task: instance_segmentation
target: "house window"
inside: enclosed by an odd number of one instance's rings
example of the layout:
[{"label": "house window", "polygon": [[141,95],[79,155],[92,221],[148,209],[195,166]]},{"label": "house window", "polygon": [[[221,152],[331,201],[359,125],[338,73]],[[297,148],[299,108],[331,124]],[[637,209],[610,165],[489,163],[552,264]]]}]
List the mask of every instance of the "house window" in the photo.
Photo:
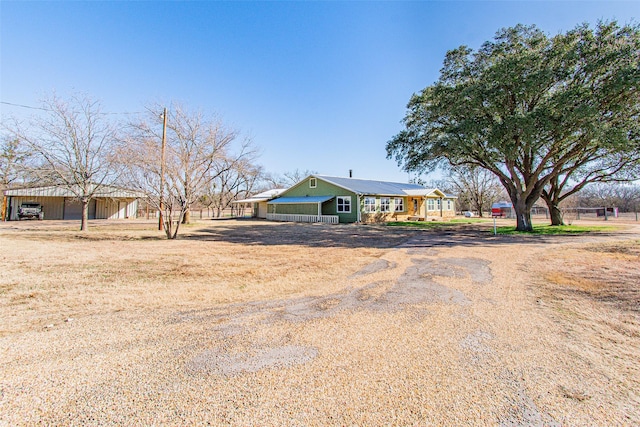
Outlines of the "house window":
[{"label": "house window", "polygon": [[390,198],[386,197],[382,197],[381,199],[380,197],[380,212],[390,212]]},{"label": "house window", "polygon": [[436,202],[437,210],[440,210],[441,206],[441,199],[437,199]]},{"label": "house window", "polygon": [[317,179],[315,178],[310,178],[309,183],[310,188],[316,188],[317,186]]},{"label": "house window", "polygon": [[432,211],[435,210],[435,203],[434,199],[428,199],[427,205],[427,209]]},{"label": "house window", "polygon": [[337,199],[337,212],[340,213],[350,213],[351,211],[351,197],[349,196],[338,196]]},{"label": "house window", "polygon": [[452,210],[451,200],[447,200],[446,203],[447,201],[447,208],[445,209],[449,210]]},{"label": "house window", "polygon": [[403,212],[404,210],[404,199],[402,198],[395,198],[394,201],[394,211],[397,212]]},{"label": "house window", "polygon": [[364,209],[363,209],[365,213],[373,213],[375,212],[376,200],[374,197],[365,197],[364,200]]},{"label": "house window", "polygon": [[417,199],[413,199],[413,210],[414,214],[417,214],[419,209],[418,206],[418,201]]}]

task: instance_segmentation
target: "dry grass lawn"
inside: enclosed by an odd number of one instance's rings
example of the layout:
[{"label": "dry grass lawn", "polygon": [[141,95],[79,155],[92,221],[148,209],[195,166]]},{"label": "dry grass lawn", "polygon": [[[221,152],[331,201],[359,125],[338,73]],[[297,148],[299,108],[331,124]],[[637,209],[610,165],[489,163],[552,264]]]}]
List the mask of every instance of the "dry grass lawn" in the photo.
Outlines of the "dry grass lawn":
[{"label": "dry grass lawn", "polygon": [[271,426],[394,425],[640,425],[640,238],[637,225],[613,233],[582,236],[493,236],[478,225],[435,231],[376,226],[287,224],[250,221],[204,221],[185,228],[177,241],[165,241],[150,221],[96,222],[88,234],[75,231],[76,223],[36,221],[0,224],[0,425],[267,425]]}]

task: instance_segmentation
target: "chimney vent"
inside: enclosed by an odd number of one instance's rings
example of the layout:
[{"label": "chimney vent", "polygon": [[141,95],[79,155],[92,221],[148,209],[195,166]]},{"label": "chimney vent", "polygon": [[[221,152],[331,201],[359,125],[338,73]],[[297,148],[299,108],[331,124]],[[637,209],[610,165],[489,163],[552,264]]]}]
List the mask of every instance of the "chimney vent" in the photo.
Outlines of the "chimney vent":
[{"label": "chimney vent", "polygon": [[349,178],[352,178],[353,177],[353,173],[352,169],[349,169]]}]

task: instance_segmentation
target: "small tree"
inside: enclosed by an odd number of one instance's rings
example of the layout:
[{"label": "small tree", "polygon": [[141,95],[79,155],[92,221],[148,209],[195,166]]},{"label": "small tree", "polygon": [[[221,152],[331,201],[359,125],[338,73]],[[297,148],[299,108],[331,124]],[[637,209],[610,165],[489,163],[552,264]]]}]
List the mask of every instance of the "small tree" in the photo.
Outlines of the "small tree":
[{"label": "small tree", "polygon": [[33,154],[36,166],[31,168],[31,172],[44,183],[53,183],[65,187],[82,205],[81,231],[86,231],[88,227],[88,213],[90,201],[108,184],[113,182],[117,177],[117,172],[112,163],[114,149],[117,143],[116,131],[103,112],[100,103],[85,95],[72,95],[68,101],[54,96],[44,101],[42,109],[46,111],[45,115],[33,118],[25,129],[17,123],[12,128],[13,136],[25,143]]},{"label": "small tree", "polygon": [[[126,139],[127,144],[123,147],[118,156],[128,183],[147,194],[149,204],[163,213],[164,229],[168,239],[176,239],[181,222],[189,222],[190,207],[206,192],[209,185],[218,175],[226,170],[224,165],[233,156],[231,152],[232,146],[237,138],[237,132],[226,127],[220,120],[207,118],[200,112],[191,112],[180,106],[175,106],[168,112],[166,134],[165,161],[163,167],[161,148],[163,128],[162,123],[163,117],[157,113],[162,111],[162,106],[156,105],[149,108],[147,117],[130,124],[130,132]],[[178,221],[172,221],[172,214],[178,211]],[[240,149],[241,153],[248,146],[246,142]]]}]

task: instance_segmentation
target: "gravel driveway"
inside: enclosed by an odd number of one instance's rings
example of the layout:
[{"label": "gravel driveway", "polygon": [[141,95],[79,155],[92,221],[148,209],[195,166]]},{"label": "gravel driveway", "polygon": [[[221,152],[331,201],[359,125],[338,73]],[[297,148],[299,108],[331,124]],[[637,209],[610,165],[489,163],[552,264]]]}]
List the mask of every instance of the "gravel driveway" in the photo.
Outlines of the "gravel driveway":
[{"label": "gravel driveway", "polygon": [[[609,336],[593,336],[592,325],[567,322],[562,303],[541,294],[543,259],[559,247],[575,247],[600,240],[607,241],[621,236],[514,241],[509,237],[489,239],[470,233],[420,233],[348,277],[337,277],[341,291],[314,296],[221,305],[199,310],[127,310],[74,319],[53,328],[0,337],[0,425],[240,425],[244,426],[443,425],[551,426],[556,425],[640,425],[639,334],[625,336],[612,343]],[[638,330],[638,313],[602,312],[618,316]]]}]

